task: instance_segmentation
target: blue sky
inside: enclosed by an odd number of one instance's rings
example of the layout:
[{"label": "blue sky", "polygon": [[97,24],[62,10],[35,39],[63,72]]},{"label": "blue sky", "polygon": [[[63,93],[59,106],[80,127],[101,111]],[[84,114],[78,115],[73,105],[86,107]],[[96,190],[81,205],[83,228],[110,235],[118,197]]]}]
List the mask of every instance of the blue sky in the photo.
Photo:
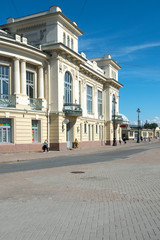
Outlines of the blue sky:
[{"label": "blue sky", "polygon": [[119,80],[124,86],[124,88],[120,89],[120,112],[127,116],[131,123],[132,122],[137,121],[137,108],[141,109],[140,119],[144,121],[149,120],[148,121],[160,123],[160,99],[159,95],[160,89],[160,16],[159,12],[160,6],[160,1],[156,0],[151,1],[147,0],[136,0],[132,1],[124,0],[113,0],[115,1],[101,0],[97,1],[93,0],[83,0],[79,1],[71,0],[57,0],[53,1],[49,0],[33,0],[35,1],[27,0],[27,2],[19,0],[7,0],[1,2],[0,15],[0,24],[6,23],[6,18],[11,16],[16,18],[42,11],[48,10],[50,6],[57,5],[61,7],[64,14],[73,21],[77,22],[79,28],[85,33],[79,40],[79,51],[85,52],[88,58],[99,57],[110,53],[114,60],[116,60],[122,68],[119,72]]}]

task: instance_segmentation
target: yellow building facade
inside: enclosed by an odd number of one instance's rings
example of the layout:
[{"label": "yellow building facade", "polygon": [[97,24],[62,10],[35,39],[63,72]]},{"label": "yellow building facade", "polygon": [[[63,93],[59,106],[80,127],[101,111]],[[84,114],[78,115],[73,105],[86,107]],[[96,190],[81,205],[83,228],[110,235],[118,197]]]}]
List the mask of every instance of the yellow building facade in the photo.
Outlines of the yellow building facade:
[{"label": "yellow building facade", "polygon": [[0,94],[0,152],[29,151],[39,151],[45,139],[48,139],[50,149],[55,150],[72,149],[75,138],[78,139],[80,147],[94,146],[108,144],[112,144],[114,136],[118,141],[121,136],[120,124],[124,121],[119,113],[119,89],[124,86],[118,81],[118,72],[121,68],[116,61],[115,62],[108,53],[102,57],[91,59],[87,59],[85,53],[78,53],[78,39],[83,33],[78,27],[76,23],[67,18],[59,7],[53,6],[47,11],[16,19],[8,18],[7,23],[1,26],[0,35],[0,81],[1,85]]}]

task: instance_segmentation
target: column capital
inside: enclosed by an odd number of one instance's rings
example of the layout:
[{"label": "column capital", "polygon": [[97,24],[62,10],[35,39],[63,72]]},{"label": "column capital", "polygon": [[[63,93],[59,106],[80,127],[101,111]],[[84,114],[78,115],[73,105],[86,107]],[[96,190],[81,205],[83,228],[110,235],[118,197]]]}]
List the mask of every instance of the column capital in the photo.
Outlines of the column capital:
[{"label": "column capital", "polygon": [[16,61],[16,60],[20,61],[20,58],[16,57],[13,57],[13,60]]},{"label": "column capital", "polygon": [[43,67],[45,66],[41,65],[36,66],[39,68],[37,69],[45,68]]},{"label": "column capital", "polygon": [[26,64],[26,60],[24,59],[20,59],[21,64],[22,63],[25,62]]}]

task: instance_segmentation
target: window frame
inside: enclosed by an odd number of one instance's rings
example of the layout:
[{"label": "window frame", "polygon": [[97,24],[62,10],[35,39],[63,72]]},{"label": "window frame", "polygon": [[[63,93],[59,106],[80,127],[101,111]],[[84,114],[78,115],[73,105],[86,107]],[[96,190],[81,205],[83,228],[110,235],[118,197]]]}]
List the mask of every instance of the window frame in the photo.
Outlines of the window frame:
[{"label": "window frame", "polygon": [[[98,97],[97,95],[98,107],[98,115],[101,116],[102,114],[102,91],[98,90],[98,95],[97,93]],[[101,98],[99,98],[99,92],[101,94]]]},{"label": "window frame", "polygon": [[[26,93],[29,98],[35,98],[35,72],[34,72],[30,70],[26,70]],[[31,96],[30,89],[31,88],[32,88],[33,94],[33,96]],[[29,79],[28,76],[28,75],[31,76],[33,76],[33,79]],[[32,83],[28,81],[34,81]]]},{"label": "window frame", "polygon": [[88,85],[86,86],[87,92],[86,90],[87,100],[87,113],[92,114],[93,108],[92,104],[93,106],[93,90],[92,86]]},{"label": "window frame", "polygon": [[67,104],[72,103],[73,95],[72,97],[73,93],[73,85],[72,76],[70,72],[66,71],[64,77],[64,103],[69,103]]},{"label": "window frame", "polygon": [[[0,63],[0,95],[9,95],[10,93],[10,69],[9,65],[4,64]],[[7,83],[8,87],[7,85],[7,93],[4,93],[4,89],[3,86],[4,88],[4,83]],[[7,73],[6,75],[5,71],[2,70],[5,69],[3,70],[7,69]]]},{"label": "window frame", "polygon": [[63,32],[63,44],[66,45],[66,34],[67,33]]},{"label": "window frame", "polygon": [[[12,143],[12,120],[7,118],[1,118],[0,121],[0,136],[1,134],[0,139],[0,144],[3,143]],[[5,136],[6,140],[7,141],[3,141],[4,129],[6,129],[6,135],[5,133],[6,137]],[[4,124],[6,125],[3,125]]]},{"label": "window frame", "polygon": [[[39,143],[40,141],[40,134],[41,126],[40,128],[41,125],[39,120],[32,119],[31,124],[32,124],[32,143]],[[33,140],[33,135],[36,136],[36,140],[35,137]],[[37,126],[33,126],[34,125],[36,125],[37,123]]]}]

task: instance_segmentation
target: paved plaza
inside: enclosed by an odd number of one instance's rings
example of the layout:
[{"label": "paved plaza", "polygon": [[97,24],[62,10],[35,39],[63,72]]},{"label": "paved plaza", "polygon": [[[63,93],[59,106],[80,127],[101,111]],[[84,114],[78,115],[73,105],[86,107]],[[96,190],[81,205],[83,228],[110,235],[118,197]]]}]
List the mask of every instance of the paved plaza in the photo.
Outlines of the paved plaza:
[{"label": "paved plaza", "polygon": [[[158,148],[149,150],[126,159],[82,165],[71,166],[12,173],[0,174],[0,240],[96,240],[160,240],[160,149]],[[9,163],[13,165],[19,163]],[[75,157],[76,162],[76,152]]]}]

